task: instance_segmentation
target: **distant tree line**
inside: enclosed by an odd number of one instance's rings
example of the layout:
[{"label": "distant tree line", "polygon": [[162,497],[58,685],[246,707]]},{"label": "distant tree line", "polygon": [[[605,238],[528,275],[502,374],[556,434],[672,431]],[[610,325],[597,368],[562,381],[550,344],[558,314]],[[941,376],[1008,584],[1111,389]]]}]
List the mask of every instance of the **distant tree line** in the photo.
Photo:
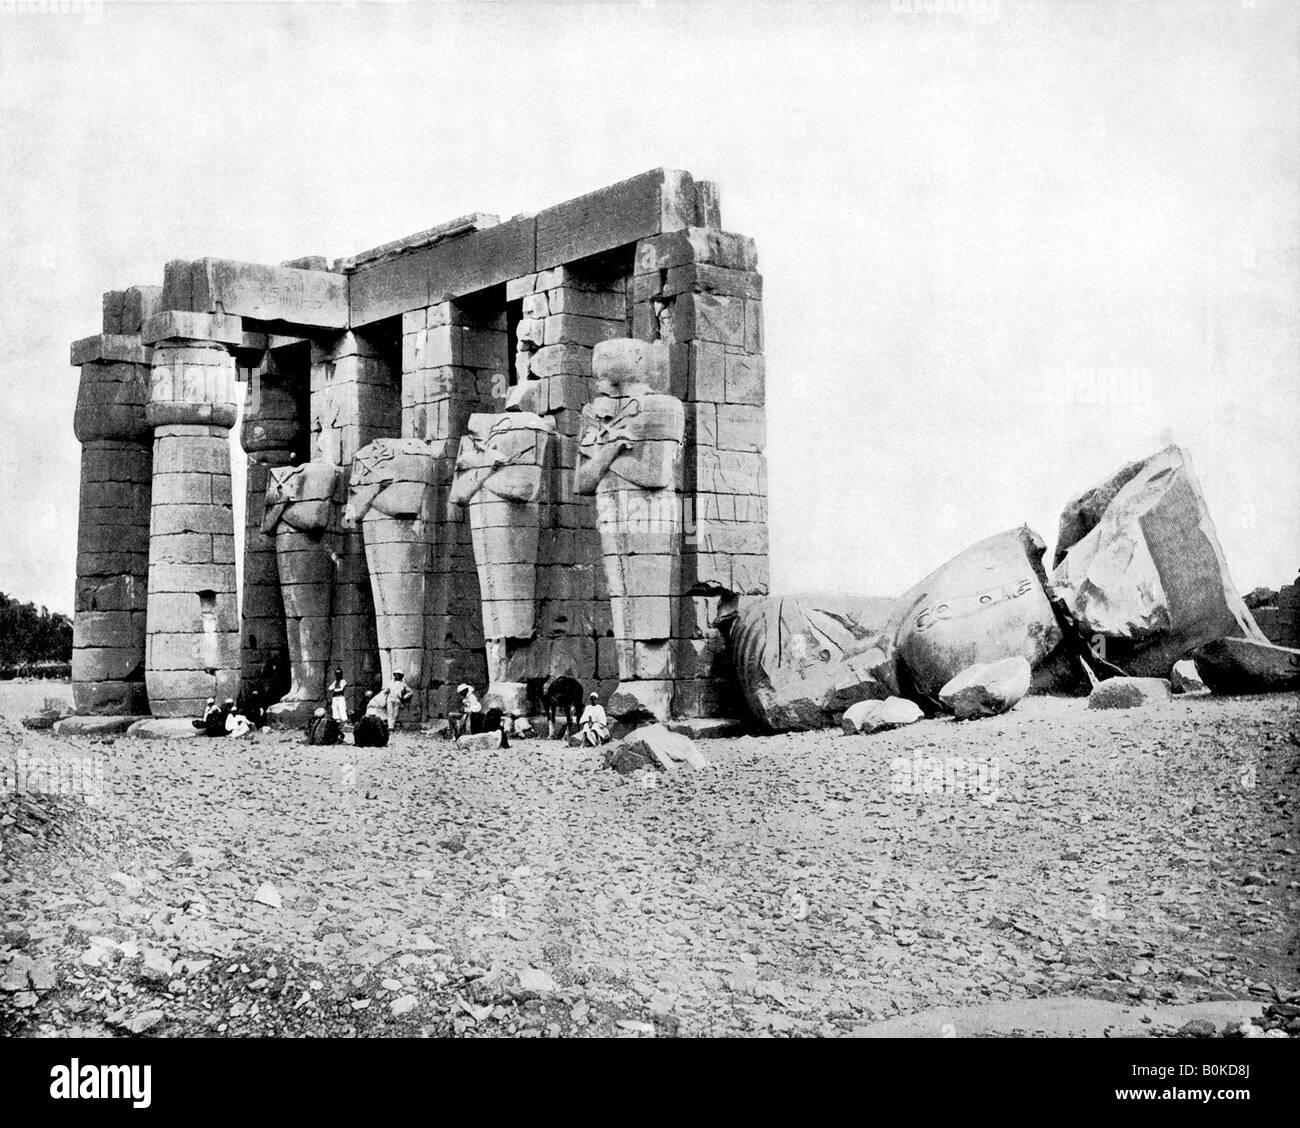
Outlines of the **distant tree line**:
[{"label": "distant tree line", "polygon": [[23,603],[0,592],[0,667],[21,667],[36,663],[70,663],[73,641],[73,628],[71,619],[67,616],[30,603]]}]

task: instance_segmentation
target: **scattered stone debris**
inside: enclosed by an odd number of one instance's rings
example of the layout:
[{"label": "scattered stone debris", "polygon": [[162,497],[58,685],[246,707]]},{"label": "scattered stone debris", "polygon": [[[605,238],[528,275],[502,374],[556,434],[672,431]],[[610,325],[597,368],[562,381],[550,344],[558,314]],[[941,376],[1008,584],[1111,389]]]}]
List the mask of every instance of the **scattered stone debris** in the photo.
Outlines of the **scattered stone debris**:
[{"label": "scattered stone debris", "polygon": [[1170,681],[1171,691],[1176,694],[1190,694],[1207,692],[1207,688],[1197,672],[1195,661],[1191,659],[1183,659],[1173,665],[1170,674]]},{"label": "scattered stone debris", "polygon": [[1092,709],[1126,709],[1162,703],[1171,700],[1170,682],[1162,678],[1140,677],[1115,677],[1100,683],[1092,691],[1088,699],[1088,707]]},{"label": "scattered stone debris", "polygon": [[627,774],[645,767],[653,767],[669,773],[676,772],[681,763],[698,770],[709,767],[709,761],[689,737],[671,731],[662,724],[656,723],[638,728],[608,748],[605,755],[606,764],[622,774]]},{"label": "scattered stone debris", "polygon": [[1014,707],[1029,691],[1032,675],[1028,661],[1020,655],[992,663],[975,665],[967,668],[942,687],[938,694],[941,704],[959,720],[1001,714]]},{"label": "scattered stone debris", "polygon": [[841,722],[841,727],[846,734],[874,734],[914,723],[924,718],[923,710],[913,702],[896,696],[892,696],[885,699],[859,702],[846,709]]},{"label": "scattered stone debris", "polygon": [[1300,688],[1300,651],[1250,639],[1224,638],[1203,645],[1194,653],[1196,670],[1204,684],[1215,694],[1247,694],[1270,693]]}]

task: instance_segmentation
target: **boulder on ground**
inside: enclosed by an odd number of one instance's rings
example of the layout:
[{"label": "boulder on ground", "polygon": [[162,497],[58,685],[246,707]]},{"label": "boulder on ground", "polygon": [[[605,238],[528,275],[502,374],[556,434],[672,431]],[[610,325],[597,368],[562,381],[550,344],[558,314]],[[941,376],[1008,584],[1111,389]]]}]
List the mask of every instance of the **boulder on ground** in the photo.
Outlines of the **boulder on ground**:
[{"label": "boulder on ground", "polygon": [[1179,660],[1204,643],[1226,636],[1264,639],[1233,585],[1200,487],[1185,453],[1175,445],[1148,458],[1127,465],[1105,482],[1072,501],[1063,511],[1050,588],[1081,636],[1105,666],[1132,676],[1163,676]]},{"label": "boulder on ground", "polygon": [[689,737],[671,731],[662,724],[657,723],[638,728],[610,747],[606,754],[606,765],[624,774],[646,766],[653,766],[668,772],[677,770],[678,765],[684,763],[693,768],[700,769],[708,767],[710,762],[698,749]]},{"label": "boulder on ground", "polygon": [[456,741],[458,747],[474,751],[482,751],[498,749],[501,743],[501,730],[494,729],[489,731],[459,736]]},{"label": "boulder on ground", "polygon": [[[939,693],[946,684],[969,667],[1015,657],[1025,658],[1041,687],[1056,683],[1065,649],[1065,637],[1045,588],[1041,560],[1046,546],[1034,531],[1024,526],[984,539],[957,555],[910,590],[897,602],[887,635],[891,645],[893,691],[936,711],[940,708]],[[891,670],[888,664],[881,667],[882,674]]]},{"label": "boulder on ground", "polygon": [[1006,712],[1016,705],[1029,691],[1032,675],[1028,661],[1023,656],[1016,656],[992,663],[974,665],[961,672],[940,689],[939,698],[942,706],[959,720],[995,715]]},{"label": "boulder on ground", "polygon": [[1170,674],[1170,683],[1172,692],[1176,694],[1185,694],[1201,692],[1205,692],[1207,688],[1197,671],[1194,659],[1183,659],[1174,664]]},{"label": "boulder on ground", "polygon": [[1088,707],[1094,709],[1131,708],[1167,702],[1171,699],[1170,681],[1162,678],[1140,677],[1116,677],[1100,683],[1093,689],[1088,700]]},{"label": "boulder on ground", "polygon": [[896,696],[892,696],[885,699],[857,702],[846,710],[841,720],[841,727],[846,734],[872,734],[907,725],[922,719],[925,715],[921,708],[913,702]]},{"label": "boulder on ground", "polygon": [[808,594],[755,599],[740,611],[731,630],[730,643],[736,674],[753,718],[766,730],[778,732],[816,729],[833,723],[833,714],[856,701],[889,695],[871,672],[872,662],[885,659],[881,650],[871,660],[865,656],[880,639],[895,602],[889,598]]},{"label": "boulder on ground", "polygon": [[56,722],[53,727],[54,734],[60,736],[98,736],[124,733],[136,722],[149,718],[137,715],[120,716],[74,715]]},{"label": "boulder on ground", "polygon": [[1207,687],[1215,694],[1255,694],[1300,689],[1300,650],[1278,646],[1265,642],[1239,638],[1222,638],[1201,646],[1194,655],[1196,670]]}]

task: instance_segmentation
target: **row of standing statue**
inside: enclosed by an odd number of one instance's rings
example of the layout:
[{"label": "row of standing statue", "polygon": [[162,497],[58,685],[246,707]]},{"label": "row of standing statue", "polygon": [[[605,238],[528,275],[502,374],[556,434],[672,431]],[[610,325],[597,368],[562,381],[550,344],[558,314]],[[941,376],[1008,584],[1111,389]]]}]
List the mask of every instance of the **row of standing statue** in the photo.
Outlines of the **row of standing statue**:
[{"label": "row of standing statue", "polygon": [[[437,548],[431,535],[439,471],[439,444],[418,438],[384,438],[372,442],[357,452],[346,484],[338,447],[328,430],[320,435],[311,462],[270,469],[261,532],[273,538],[284,608],[291,673],[290,690],[271,714],[309,711],[326,697],[340,530],[361,531],[375,609],[383,682],[388,685],[395,669],[405,670],[408,684],[421,685]],[[635,694],[634,642],[672,638],[671,579],[682,527],[675,479],[685,431],[683,403],[659,389],[666,385],[666,356],[662,344],[620,338],[598,344],[593,351],[594,397],[583,409],[573,493],[594,499],[622,689]],[[507,666],[510,641],[531,639],[536,630],[543,476],[557,435],[554,419],[521,409],[525,384],[513,387],[504,412],[473,414],[460,444],[449,499],[467,510],[481,597],[489,692],[512,698]]]}]

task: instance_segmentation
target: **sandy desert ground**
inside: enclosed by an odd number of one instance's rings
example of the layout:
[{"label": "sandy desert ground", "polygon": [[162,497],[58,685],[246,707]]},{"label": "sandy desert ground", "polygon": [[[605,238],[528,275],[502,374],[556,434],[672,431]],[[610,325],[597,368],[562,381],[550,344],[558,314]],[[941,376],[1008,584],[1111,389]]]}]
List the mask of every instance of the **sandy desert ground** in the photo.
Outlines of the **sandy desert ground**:
[{"label": "sandy desert ground", "polygon": [[1031,697],[1006,716],[963,723],[938,719],[870,737],[827,732],[703,741],[709,769],[623,777],[600,766],[599,753],[534,739],[494,753],[471,753],[424,734],[400,732],[387,749],[309,748],[297,733],[264,733],[249,741],[58,738],[19,725],[49,695],[68,697],[66,684],[0,683],[0,750],[8,773],[0,803],[0,1033],[15,1035],[574,1035],[1169,1034],[1194,1017],[1222,1026],[1270,1005],[1300,1014],[1297,798],[1300,788],[1300,694],[1253,698],[1186,697],[1146,709],[1095,711],[1078,699]]}]

